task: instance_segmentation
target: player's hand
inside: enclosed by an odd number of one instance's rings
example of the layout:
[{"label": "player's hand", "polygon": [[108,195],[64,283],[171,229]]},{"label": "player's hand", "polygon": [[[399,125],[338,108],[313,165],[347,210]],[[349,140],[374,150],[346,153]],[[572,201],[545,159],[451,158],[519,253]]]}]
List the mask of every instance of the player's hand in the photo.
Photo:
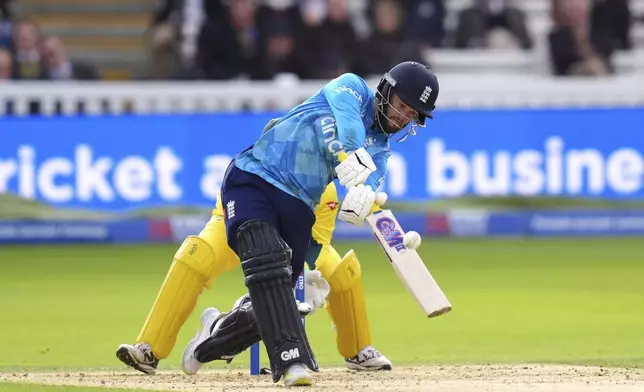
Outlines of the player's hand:
[{"label": "player's hand", "polygon": [[376,170],[376,167],[369,153],[362,147],[349,154],[347,158],[337,166],[336,165],[335,171],[340,184],[348,188],[362,184],[366,181],[370,174]]},{"label": "player's hand", "polygon": [[309,315],[314,313],[317,308],[321,308],[324,306],[326,298],[330,291],[330,285],[322,276],[320,271],[316,270],[307,270],[304,277],[305,281],[305,302],[309,304],[312,309],[309,313]]},{"label": "player's hand", "polygon": [[361,184],[351,188],[344,199],[338,215],[339,219],[357,226],[362,226],[366,218],[370,212],[376,199],[376,194],[370,186]]}]

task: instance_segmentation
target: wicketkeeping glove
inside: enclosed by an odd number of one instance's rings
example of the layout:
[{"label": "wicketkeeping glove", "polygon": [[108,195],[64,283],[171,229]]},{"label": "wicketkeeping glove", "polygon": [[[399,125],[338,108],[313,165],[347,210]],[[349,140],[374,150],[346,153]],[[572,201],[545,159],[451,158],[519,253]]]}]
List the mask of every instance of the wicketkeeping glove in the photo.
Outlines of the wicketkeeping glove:
[{"label": "wicketkeeping glove", "polygon": [[320,271],[316,270],[307,270],[305,273],[305,302],[309,304],[312,308],[309,315],[314,313],[317,308],[321,308],[325,305],[325,300],[330,291],[330,285],[322,276]]}]

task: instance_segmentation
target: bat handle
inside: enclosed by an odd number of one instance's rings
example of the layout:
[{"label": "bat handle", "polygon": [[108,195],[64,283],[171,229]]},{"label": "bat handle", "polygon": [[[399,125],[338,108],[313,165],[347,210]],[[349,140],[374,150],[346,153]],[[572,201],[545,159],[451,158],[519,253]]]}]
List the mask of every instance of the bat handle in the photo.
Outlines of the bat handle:
[{"label": "bat handle", "polygon": [[[338,158],[340,162],[343,162],[348,156],[348,155],[345,151],[341,151],[338,155]],[[374,203],[370,211],[371,214],[381,211],[381,209],[379,205],[375,203]]]}]

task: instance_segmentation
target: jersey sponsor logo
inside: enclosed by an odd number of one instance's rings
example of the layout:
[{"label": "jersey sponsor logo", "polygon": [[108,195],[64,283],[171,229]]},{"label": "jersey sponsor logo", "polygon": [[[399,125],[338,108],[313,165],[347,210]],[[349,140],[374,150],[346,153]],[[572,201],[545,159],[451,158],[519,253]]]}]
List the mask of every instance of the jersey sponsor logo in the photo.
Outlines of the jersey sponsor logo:
[{"label": "jersey sponsor logo", "polygon": [[322,127],[323,136],[325,137],[324,141],[330,153],[336,156],[342,151],[344,150],[344,146],[337,138],[337,130],[335,117],[327,116],[319,120]]},{"label": "jersey sponsor logo", "polygon": [[345,85],[341,85],[343,86],[336,87],[333,91],[337,93],[346,92],[347,92],[354,96],[358,101],[361,105],[363,100],[361,95],[350,87],[349,87]]},{"label": "jersey sponsor logo", "polygon": [[327,205],[330,209],[331,210],[335,210],[337,207],[339,203],[335,201],[331,201],[331,202],[326,203]]}]

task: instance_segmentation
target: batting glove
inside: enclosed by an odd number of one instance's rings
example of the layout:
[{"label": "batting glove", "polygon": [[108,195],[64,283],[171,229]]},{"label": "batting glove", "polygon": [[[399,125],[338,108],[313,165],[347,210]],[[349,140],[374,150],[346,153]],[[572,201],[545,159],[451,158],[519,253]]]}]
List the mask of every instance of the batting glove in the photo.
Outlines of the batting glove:
[{"label": "batting glove", "polygon": [[376,167],[369,153],[362,147],[349,154],[347,158],[337,166],[336,165],[335,171],[340,184],[348,188],[362,184],[366,181],[370,174],[376,170]]},{"label": "batting glove", "polygon": [[369,214],[372,208],[376,198],[376,194],[370,186],[361,184],[354,187],[350,188],[343,202],[338,216],[341,220],[358,226],[362,226],[366,218]]}]

